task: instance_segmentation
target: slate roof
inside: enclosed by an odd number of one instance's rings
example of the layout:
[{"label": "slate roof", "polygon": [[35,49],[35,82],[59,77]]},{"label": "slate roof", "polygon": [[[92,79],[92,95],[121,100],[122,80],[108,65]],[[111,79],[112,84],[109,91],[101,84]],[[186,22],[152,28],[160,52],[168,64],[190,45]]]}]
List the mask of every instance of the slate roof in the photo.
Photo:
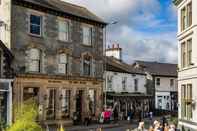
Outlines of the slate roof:
[{"label": "slate roof", "polygon": [[106,70],[109,71],[118,72],[125,73],[136,74],[140,74],[145,75],[145,72],[144,71],[133,68],[132,66],[120,60],[113,57],[105,57],[106,59]]},{"label": "slate roof", "polygon": [[66,2],[59,0],[17,0],[15,1],[21,2],[25,2],[41,6],[42,7],[50,9],[61,12],[67,14],[75,16],[82,18],[84,18],[88,20],[90,20],[104,24],[106,24],[103,20],[84,7],[83,7],[76,5]]},{"label": "slate roof", "polygon": [[178,71],[177,64],[165,63],[153,62],[141,61],[137,61],[132,65],[135,66],[136,64],[140,65],[139,69],[140,67],[142,70],[142,67],[145,72],[146,72],[146,71],[152,74],[152,75],[159,76],[166,76],[177,77],[177,72],[178,74],[177,69]]}]

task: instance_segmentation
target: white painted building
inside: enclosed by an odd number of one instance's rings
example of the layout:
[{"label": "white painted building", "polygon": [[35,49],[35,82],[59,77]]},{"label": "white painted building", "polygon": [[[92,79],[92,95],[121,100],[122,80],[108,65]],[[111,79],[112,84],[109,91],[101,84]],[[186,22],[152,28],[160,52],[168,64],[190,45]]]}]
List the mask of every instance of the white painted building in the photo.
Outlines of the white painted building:
[{"label": "white painted building", "polygon": [[129,111],[133,111],[136,116],[138,113],[142,113],[143,115],[148,112],[150,111],[150,104],[152,96],[147,94],[146,79],[146,75],[143,71],[137,70],[135,70],[132,66],[127,64],[122,61],[120,55],[116,56],[116,54],[121,54],[121,48],[115,48],[112,45],[112,49],[108,49],[107,52],[113,50],[114,54],[108,55],[108,57],[106,57],[106,70],[104,76],[105,80],[104,87],[105,103],[108,107],[112,107],[114,110],[118,110],[118,112],[122,112],[125,117],[127,116],[128,112]]},{"label": "white painted building", "polygon": [[106,71],[106,79],[107,83],[106,88],[107,92],[111,92],[120,93],[124,92],[133,93],[142,93],[146,94],[146,86],[145,88],[146,82],[146,75],[144,74],[135,74],[120,72],[110,71]]},{"label": "white painted building", "polygon": [[161,110],[172,111],[177,111],[177,93],[178,89],[177,82],[177,64],[162,63],[154,62],[140,61],[136,61],[134,65],[133,66],[138,69],[144,70],[145,73],[150,75],[149,78],[152,82],[152,92],[155,97],[155,109]]},{"label": "white painted building", "polygon": [[117,58],[117,59],[122,60],[122,48],[119,47],[119,44],[113,44],[111,48],[110,45],[106,50],[106,56]]},{"label": "white painted building", "polygon": [[188,131],[196,131],[197,129],[197,76],[197,43],[196,45],[197,39],[197,0],[175,0],[173,1],[176,6],[177,6],[178,12],[178,32],[177,36],[178,42],[179,70],[178,77],[178,81],[179,103],[179,125],[181,129],[181,130]]},{"label": "white painted building", "polygon": [[177,90],[178,92],[177,84],[177,80],[176,76],[174,77],[168,77],[156,76],[155,79],[155,108],[158,109],[166,110],[170,111],[177,110],[177,99],[174,98],[177,98]]}]

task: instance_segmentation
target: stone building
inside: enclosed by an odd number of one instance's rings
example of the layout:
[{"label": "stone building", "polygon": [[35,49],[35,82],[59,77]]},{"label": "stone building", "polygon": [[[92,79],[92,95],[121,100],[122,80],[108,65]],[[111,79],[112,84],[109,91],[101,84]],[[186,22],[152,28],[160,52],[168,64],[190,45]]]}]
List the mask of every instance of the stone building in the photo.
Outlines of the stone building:
[{"label": "stone building", "polygon": [[50,125],[62,123],[65,124],[71,124],[72,122],[73,113],[77,112],[79,120],[83,120],[89,113],[95,120],[98,116],[102,107],[103,65],[103,30],[106,25],[106,23],[95,15],[85,8],[58,0],[1,0],[0,13],[3,9],[7,15],[2,15],[0,18],[7,25],[7,29],[4,33],[6,34],[5,42],[7,47],[10,48],[15,58],[13,62],[13,66],[16,76],[14,82],[14,89],[13,93],[14,103],[20,103],[31,98],[35,98],[39,106],[39,121],[44,125]]}]

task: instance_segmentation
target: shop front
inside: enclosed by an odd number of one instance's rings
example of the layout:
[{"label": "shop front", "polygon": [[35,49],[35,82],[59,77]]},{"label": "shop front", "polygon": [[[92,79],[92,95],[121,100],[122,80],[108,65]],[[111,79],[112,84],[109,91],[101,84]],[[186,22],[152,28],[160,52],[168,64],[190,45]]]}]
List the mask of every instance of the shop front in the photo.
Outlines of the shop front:
[{"label": "shop front", "polygon": [[12,80],[4,79],[0,79],[0,120],[1,124],[5,125],[10,124],[11,124],[12,120]]}]

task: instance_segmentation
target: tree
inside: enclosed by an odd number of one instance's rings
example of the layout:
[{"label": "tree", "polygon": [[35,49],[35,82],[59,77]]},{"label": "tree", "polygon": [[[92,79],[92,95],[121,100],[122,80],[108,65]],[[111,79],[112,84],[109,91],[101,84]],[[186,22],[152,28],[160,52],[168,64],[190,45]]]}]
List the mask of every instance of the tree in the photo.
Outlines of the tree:
[{"label": "tree", "polygon": [[24,103],[19,105],[19,106],[16,107],[18,108],[14,108],[14,113],[15,115],[14,114],[15,122],[6,130],[9,131],[42,131],[42,128],[41,127],[36,121],[38,114],[38,107],[36,103],[32,100],[29,100],[25,102]]}]

